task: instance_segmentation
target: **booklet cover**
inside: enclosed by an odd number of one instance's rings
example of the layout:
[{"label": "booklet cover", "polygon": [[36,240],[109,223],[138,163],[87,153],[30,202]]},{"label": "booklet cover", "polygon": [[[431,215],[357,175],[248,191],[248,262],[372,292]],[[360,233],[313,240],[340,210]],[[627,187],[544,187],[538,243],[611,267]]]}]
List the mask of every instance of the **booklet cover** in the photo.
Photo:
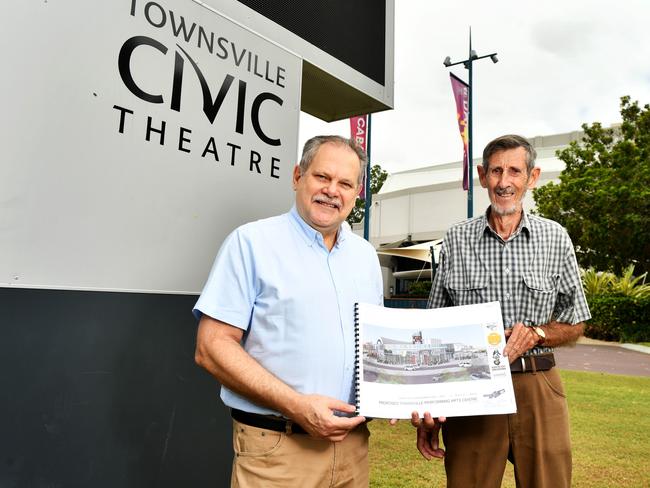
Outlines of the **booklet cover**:
[{"label": "booklet cover", "polygon": [[362,303],[357,304],[355,312],[357,366],[356,379],[357,412],[368,417],[406,419],[416,410],[421,418],[425,411],[435,416],[452,417],[474,415],[515,413],[516,406],[508,360],[502,354],[506,343],[499,302],[481,304],[433,309],[397,309]]}]

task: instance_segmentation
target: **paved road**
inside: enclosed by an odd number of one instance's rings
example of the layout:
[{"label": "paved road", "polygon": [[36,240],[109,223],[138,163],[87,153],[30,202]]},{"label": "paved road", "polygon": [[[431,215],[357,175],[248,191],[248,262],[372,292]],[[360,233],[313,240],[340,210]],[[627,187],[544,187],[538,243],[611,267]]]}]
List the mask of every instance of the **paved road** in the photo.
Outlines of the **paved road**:
[{"label": "paved road", "polygon": [[636,376],[650,376],[650,354],[630,350],[614,345],[602,345],[578,344],[574,347],[562,347],[555,350],[556,363],[560,369],[580,371],[587,371]]}]

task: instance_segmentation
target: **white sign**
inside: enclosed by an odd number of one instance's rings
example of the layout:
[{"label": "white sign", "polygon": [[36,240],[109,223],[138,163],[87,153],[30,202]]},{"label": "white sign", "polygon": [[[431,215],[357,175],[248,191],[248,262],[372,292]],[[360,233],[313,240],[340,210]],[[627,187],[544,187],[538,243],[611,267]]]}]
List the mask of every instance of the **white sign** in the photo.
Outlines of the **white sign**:
[{"label": "white sign", "polygon": [[195,1],[71,0],[64,2],[3,2],[0,12],[5,24],[0,36],[3,49],[3,75],[0,80],[2,102],[0,180],[0,286],[199,292],[222,239],[240,223],[287,211],[292,204],[291,171],[296,162],[302,60]]}]

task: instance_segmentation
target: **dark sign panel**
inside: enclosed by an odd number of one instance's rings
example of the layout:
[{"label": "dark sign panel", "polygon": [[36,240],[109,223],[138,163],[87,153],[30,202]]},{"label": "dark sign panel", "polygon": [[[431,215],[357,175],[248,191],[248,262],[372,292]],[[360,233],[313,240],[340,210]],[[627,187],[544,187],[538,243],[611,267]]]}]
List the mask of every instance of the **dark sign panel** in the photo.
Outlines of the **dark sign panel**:
[{"label": "dark sign panel", "polygon": [[327,53],[331,55],[380,84],[385,85],[386,2],[374,0],[365,0],[333,2],[329,1],[294,1],[272,2],[260,0],[237,0]]},{"label": "dark sign panel", "polygon": [[296,54],[303,59],[301,105],[301,110],[327,121],[338,120],[352,116],[385,110],[393,107],[394,31],[394,0],[366,0],[350,1],[318,0],[305,2],[295,0],[278,2],[258,0],[203,0],[203,4],[223,13],[239,23]]}]

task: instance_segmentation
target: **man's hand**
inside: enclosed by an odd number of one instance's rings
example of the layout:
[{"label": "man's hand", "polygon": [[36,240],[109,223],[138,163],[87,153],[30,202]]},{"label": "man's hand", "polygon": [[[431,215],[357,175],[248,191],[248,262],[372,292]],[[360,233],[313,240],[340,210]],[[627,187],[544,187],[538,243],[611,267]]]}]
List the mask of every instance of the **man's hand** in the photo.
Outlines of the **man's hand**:
[{"label": "man's hand", "polygon": [[355,410],[355,406],[333,398],[320,395],[301,395],[287,414],[313,437],[321,439],[326,439],[333,442],[342,441],[348,434],[352,430],[365,421],[365,417],[360,416],[352,417],[341,417],[334,415],[334,410],[352,414]]},{"label": "man's hand", "polygon": [[433,458],[443,458],[445,454],[444,449],[440,448],[439,433],[442,424],[447,418],[441,417],[434,419],[429,412],[425,412],[421,420],[417,411],[413,411],[411,419],[411,424],[417,428],[416,443],[418,450],[425,459],[430,460]]},{"label": "man's hand", "polygon": [[519,322],[511,329],[505,329],[505,335],[507,339],[507,343],[502,354],[508,357],[510,363],[512,363],[522,355],[536,345],[539,340],[538,334],[530,327],[526,327],[523,323]]}]

